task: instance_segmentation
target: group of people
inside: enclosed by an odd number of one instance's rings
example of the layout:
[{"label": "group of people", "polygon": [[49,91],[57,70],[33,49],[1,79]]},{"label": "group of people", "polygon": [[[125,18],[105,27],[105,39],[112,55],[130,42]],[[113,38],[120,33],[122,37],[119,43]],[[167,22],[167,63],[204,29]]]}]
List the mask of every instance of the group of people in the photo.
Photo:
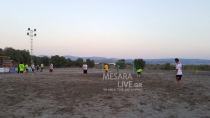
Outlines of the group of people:
[{"label": "group of people", "polygon": [[[82,67],[83,71],[83,74],[87,74],[88,72],[88,66],[85,62]],[[109,65],[108,64],[104,64],[104,73],[108,73],[109,71]]]},{"label": "group of people", "polygon": [[[30,65],[32,66],[28,66],[28,64],[25,64],[21,62],[21,63],[18,64],[17,69],[18,74],[19,73],[23,73],[36,72],[34,71],[39,72],[43,72],[44,68],[44,64],[36,65],[36,66],[33,64]],[[49,72],[53,72],[54,68],[53,69],[53,64],[51,63],[49,67]]]},{"label": "group of people", "polygon": [[[180,84],[180,82],[182,78],[183,74],[182,69],[182,67],[183,69],[182,64],[178,58],[175,58],[175,63],[176,69],[175,67],[176,71],[176,80],[177,84]],[[140,68],[136,70],[137,74],[137,78],[141,78],[140,77],[143,71],[144,70]]]},{"label": "group of people", "polygon": [[[180,84],[180,82],[182,78],[183,74],[182,69],[182,64],[178,58],[175,58],[175,63],[176,69],[175,67],[176,71],[176,78],[177,84]],[[144,70],[140,68],[136,70],[137,76],[137,78],[141,78],[140,77],[143,71]]]},{"label": "group of people", "polygon": [[[177,58],[175,58],[175,62],[176,68],[175,67],[176,71],[176,78],[177,84],[180,84],[180,82],[182,78],[183,74],[182,69],[182,65],[179,59]],[[136,70],[137,78],[140,78],[143,71],[143,69],[141,68],[137,68]],[[108,64],[104,64],[104,73],[108,73],[109,71],[109,65]]]},{"label": "group of people", "polygon": [[[38,71],[43,72],[44,68],[44,64],[39,65],[41,66],[37,65],[36,68],[34,64],[33,64],[30,66],[29,66],[26,64],[20,63],[18,66],[18,73],[31,72],[35,72],[35,70]],[[176,80],[178,84],[179,84],[182,78],[183,73],[182,72],[182,65],[179,59],[177,58],[175,58],[176,68]],[[87,74],[88,72],[88,66],[85,62],[82,67],[83,71],[83,74]],[[141,78],[140,77],[143,71],[143,69],[139,68],[137,70],[136,68],[137,78]],[[109,71],[109,66],[108,64],[104,64],[103,69],[104,69],[104,73],[108,73]],[[51,63],[49,67],[49,72],[53,72],[54,68],[53,69],[53,64]]]}]

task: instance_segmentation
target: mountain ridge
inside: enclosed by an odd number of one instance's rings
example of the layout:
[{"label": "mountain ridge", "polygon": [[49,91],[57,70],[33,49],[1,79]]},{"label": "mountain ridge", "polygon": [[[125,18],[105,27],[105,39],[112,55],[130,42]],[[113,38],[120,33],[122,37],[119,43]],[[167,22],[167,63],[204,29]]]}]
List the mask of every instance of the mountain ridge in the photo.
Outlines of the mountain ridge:
[{"label": "mountain ridge", "polygon": [[[94,60],[97,63],[114,63],[118,60],[122,58],[111,58],[101,57],[93,56],[89,57],[85,57],[73,56],[67,55],[63,57],[68,58],[72,60],[75,60],[79,58],[88,59]],[[210,60],[206,59],[190,59],[180,58],[180,59],[182,63],[182,64],[187,65],[210,65]],[[164,58],[162,59],[143,59],[145,60],[147,64],[162,64],[169,63],[174,64],[174,59],[172,58]],[[135,59],[125,59],[126,63],[133,63],[131,62]]]}]

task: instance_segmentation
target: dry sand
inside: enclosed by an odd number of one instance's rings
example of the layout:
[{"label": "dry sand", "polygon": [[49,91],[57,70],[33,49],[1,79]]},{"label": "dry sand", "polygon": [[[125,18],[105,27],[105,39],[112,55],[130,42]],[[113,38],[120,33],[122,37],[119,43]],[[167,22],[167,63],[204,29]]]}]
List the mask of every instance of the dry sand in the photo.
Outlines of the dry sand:
[{"label": "dry sand", "polygon": [[[183,79],[183,85],[181,88],[176,85],[174,76],[174,72],[149,70],[145,71],[141,79],[135,80],[142,83],[143,87],[141,91],[125,92],[109,92],[102,90],[105,88],[117,86],[117,81],[103,81],[101,70],[91,69],[90,68],[88,76],[81,74],[81,69],[57,69],[52,73],[47,72],[47,70],[41,73],[39,72],[33,74],[31,73],[22,75],[16,74],[0,74],[0,118],[210,118],[210,72],[185,72]],[[128,72],[130,71],[124,70]]]}]

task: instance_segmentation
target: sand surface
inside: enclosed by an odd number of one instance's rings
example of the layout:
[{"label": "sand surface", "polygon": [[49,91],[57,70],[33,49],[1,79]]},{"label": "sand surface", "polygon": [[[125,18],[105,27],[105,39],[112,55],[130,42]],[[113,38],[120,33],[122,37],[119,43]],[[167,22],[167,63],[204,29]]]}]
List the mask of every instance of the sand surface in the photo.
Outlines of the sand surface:
[{"label": "sand surface", "polygon": [[[117,80],[113,81],[104,81],[102,71],[98,69],[90,69],[88,75],[86,76],[82,74],[80,69],[72,68],[66,69],[55,69],[55,72],[50,73],[46,70],[41,73],[39,72],[20,75],[21,74],[0,74],[0,118],[210,118],[210,72],[185,72],[181,87],[176,85],[173,71],[168,71],[146,70],[141,78],[142,79],[133,79],[137,82],[141,82],[143,86],[140,91],[104,91],[104,88],[110,88],[117,87]],[[130,73],[132,71],[124,70],[120,73],[126,72]]]}]

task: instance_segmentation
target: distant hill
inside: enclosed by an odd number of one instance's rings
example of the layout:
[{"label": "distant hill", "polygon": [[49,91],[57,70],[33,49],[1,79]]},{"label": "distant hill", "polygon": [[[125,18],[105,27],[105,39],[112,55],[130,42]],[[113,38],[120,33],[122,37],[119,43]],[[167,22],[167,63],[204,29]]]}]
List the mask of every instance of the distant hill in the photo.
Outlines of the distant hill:
[{"label": "distant hill", "polygon": [[115,58],[111,58],[99,57],[94,57],[96,56],[90,57],[84,57],[70,56],[65,56],[66,58],[70,58],[71,60],[75,60],[79,58],[88,59],[94,60],[96,64],[97,63],[114,63],[119,59]]},{"label": "distant hill", "polygon": [[[114,63],[118,60],[120,59],[118,58],[112,58],[98,57],[92,56],[94,57],[85,57],[69,56],[65,56],[66,58],[70,58],[71,60],[75,60],[79,58],[88,59],[94,60],[97,63]],[[200,59],[180,59],[182,63],[182,64],[187,65],[210,65],[210,60]],[[171,59],[143,59],[145,60],[147,64],[162,64],[169,63],[174,64],[174,59],[170,58]],[[128,63],[132,63],[133,59],[126,59],[127,64]]]},{"label": "distant hill", "polygon": [[[182,64],[187,65],[210,65],[210,60],[200,59],[180,59]],[[174,63],[174,59],[146,59],[147,64],[162,64],[169,63],[173,64]]]}]

